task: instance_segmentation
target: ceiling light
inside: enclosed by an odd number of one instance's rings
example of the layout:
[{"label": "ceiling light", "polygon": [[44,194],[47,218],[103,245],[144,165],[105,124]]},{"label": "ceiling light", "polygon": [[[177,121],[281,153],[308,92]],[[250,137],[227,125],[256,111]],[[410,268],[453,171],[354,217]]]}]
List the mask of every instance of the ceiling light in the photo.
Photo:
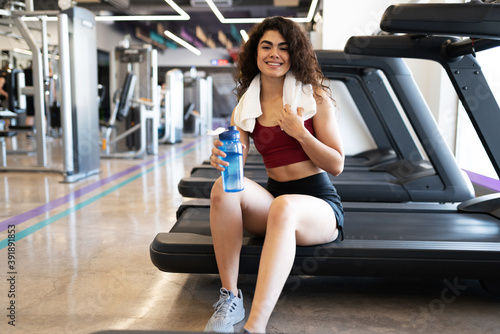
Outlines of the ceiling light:
[{"label": "ceiling light", "polygon": [[173,8],[179,15],[141,15],[119,16],[106,16],[108,15],[100,16],[96,16],[96,21],[170,21],[189,20],[190,16],[172,0],[165,0],[165,2]]},{"label": "ceiling light", "polygon": [[[225,18],[214,3],[213,0],[205,0],[206,2],[214,13],[221,23],[258,23],[264,20],[264,18]],[[306,18],[289,18],[293,21],[303,23],[310,22],[312,19],[318,3],[318,0],[312,0],[311,5],[309,9],[308,14]]]},{"label": "ceiling light", "polygon": [[[36,22],[40,21],[40,18],[36,16],[25,16],[21,17],[21,20],[27,22]],[[57,16],[47,16],[43,19],[48,22],[48,21],[52,21],[53,22],[58,21],[58,20]]]},{"label": "ceiling light", "polygon": [[273,2],[274,6],[288,6],[290,7],[295,6],[295,7],[299,6],[300,0],[274,0]]},{"label": "ceiling light", "polygon": [[165,30],[164,33],[166,36],[173,40],[198,56],[201,55],[201,51],[190,44],[184,40],[167,30]]},{"label": "ceiling light", "polygon": [[242,30],[241,28],[240,33],[245,43],[246,42],[247,42],[249,38],[248,34],[247,33],[243,28]]},{"label": "ceiling light", "polygon": [[15,48],[14,47],[12,51],[15,52],[27,55],[32,56],[32,51],[23,49]]},{"label": "ceiling light", "polygon": [[221,23],[256,23],[260,22],[264,19],[262,18],[250,18],[226,19],[218,9],[216,5],[214,4],[212,0],[206,0],[206,1],[209,6]]},{"label": "ceiling light", "polygon": [[319,22],[321,19],[322,21],[322,17],[319,11],[314,15],[313,21],[315,22]]},{"label": "ceiling light", "polygon": [[296,21],[299,22],[311,22],[313,18],[316,8],[318,1],[319,0],[312,0],[311,5],[309,9],[308,14],[305,20],[306,21]]}]

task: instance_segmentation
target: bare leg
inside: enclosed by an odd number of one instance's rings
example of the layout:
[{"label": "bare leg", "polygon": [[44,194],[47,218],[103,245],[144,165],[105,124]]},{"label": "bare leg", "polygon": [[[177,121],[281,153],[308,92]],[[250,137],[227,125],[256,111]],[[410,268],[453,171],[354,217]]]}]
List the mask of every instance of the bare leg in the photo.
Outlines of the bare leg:
[{"label": "bare leg", "polygon": [[237,281],[239,269],[239,261],[242,244],[243,226],[252,233],[264,235],[269,207],[273,198],[265,189],[251,180],[245,179],[245,190],[235,193],[227,193],[223,191],[220,177],[213,186],[211,194],[210,225],[216,259],[221,281],[223,287],[237,295],[238,295]]},{"label": "bare leg", "polygon": [[287,195],[276,198],[271,205],[268,218],[266,235],[260,262],[256,290],[249,318],[244,327],[254,333],[264,333],[269,319],[292,267],[295,256],[296,245],[311,245],[329,242],[335,239],[338,234],[334,213],[331,207],[324,201],[310,196],[296,195]]}]

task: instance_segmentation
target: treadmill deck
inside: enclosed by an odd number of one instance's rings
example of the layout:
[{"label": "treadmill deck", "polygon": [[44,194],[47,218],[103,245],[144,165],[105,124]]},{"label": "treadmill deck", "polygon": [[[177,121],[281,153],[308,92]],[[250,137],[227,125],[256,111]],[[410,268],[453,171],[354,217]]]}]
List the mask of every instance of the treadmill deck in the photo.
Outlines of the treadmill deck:
[{"label": "treadmill deck", "polygon": [[[348,276],[450,277],[489,279],[500,279],[500,220],[487,214],[458,212],[454,205],[427,204],[416,207],[411,204],[388,203],[378,209],[375,204],[372,209],[355,204],[345,203],[345,240],[333,242],[317,246],[297,247],[293,274]],[[209,207],[198,203],[181,208],[177,223],[169,233],[161,233],[157,235],[150,248],[152,261],[161,270],[170,272],[195,273],[218,273],[208,224]],[[241,254],[240,274],[256,274],[263,242],[264,239],[245,234]]]}]

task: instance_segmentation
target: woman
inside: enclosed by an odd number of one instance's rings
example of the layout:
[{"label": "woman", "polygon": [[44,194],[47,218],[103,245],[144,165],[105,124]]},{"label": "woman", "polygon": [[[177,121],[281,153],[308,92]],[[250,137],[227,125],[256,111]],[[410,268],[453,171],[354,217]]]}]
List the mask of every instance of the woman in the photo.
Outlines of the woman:
[{"label": "woman", "polygon": [[[269,178],[267,189],[248,179],[244,179],[245,189],[237,193],[224,193],[220,177],[215,183],[211,193],[210,224],[216,258],[222,285],[220,300],[214,306],[216,311],[207,324],[205,331],[224,332],[233,332],[233,325],[245,318],[242,296],[237,284],[243,229],[255,235],[265,237],[260,262],[254,298],[249,316],[244,328],[245,333],[265,333],[268,321],[292,267],[297,245],[308,246],[334,241],[342,233],[343,211],[340,200],[325,171],[336,176],[343,171],[344,155],[333,103],[329,88],[323,84],[323,76],[319,68],[315,54],[309,41],[301,27],[292,21],[281,17],[271,17],[254,26],[240,54],[238,65],[238,86],[236,91],[240,102],[233,112],[231,123],[237,125],[244,148],[243,156],[245,161],[248,152],[250,136],[263,156]],[[306,110],[299,104],[295,110],[283,102],[284,88],[294,75],[296,80],[294,87],[303,87],[297,94],[305,96],[303,100],[307,100],[307,87],[315,109],[314,116],[305,119]],[[244,130],[240,105],[261,102],[252,130]],[[211,166],[222,171],[228,164],[219,158],[226,155],[218,148],[223,144],[216,140],[212,149]],[[258,101],[249,100],[250,89]],[[259,90],[256,95],[252,83]]]}]

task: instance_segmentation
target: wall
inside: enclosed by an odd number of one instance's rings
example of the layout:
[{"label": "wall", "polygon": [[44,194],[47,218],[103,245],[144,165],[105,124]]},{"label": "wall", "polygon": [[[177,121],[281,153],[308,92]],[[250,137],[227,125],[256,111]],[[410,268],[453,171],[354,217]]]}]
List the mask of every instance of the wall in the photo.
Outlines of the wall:
[{"label": "wall", "polygon": [[[311,38],[316,48],[328,50],[343,50],[345,44],[350,37],[356,35],[370,35],[379,30],[379,22],[384,10],[393,2],[386,0],[361,0],[335,1],[323,0],[323,16],[322,27],[319,27],[319,35],[312,34]],[[358,118],[354,104],[342,99],[344,95],[338,86],[332,90],[335,99],[338,100],[338,104],[340,111],[340,118],[339,122],[344,144],[345,154],[350,155],[363,151],[375,148],[374,142],[367,132],[366,126],[361,126],[363,121]],[[320,44],[318,40],[321,39]]]},{"label": "wall", "polygon": [[322,31],[322,49],[342,50],[345,44],[350,37],[356,35],[370,35],[379,30],[379,25],[380,19],[385,9],[390,5],[394,3],[404,3],[409,1],[372,0],[363,0],[333,1],[323,0],[323,18],[324,16]]}]

